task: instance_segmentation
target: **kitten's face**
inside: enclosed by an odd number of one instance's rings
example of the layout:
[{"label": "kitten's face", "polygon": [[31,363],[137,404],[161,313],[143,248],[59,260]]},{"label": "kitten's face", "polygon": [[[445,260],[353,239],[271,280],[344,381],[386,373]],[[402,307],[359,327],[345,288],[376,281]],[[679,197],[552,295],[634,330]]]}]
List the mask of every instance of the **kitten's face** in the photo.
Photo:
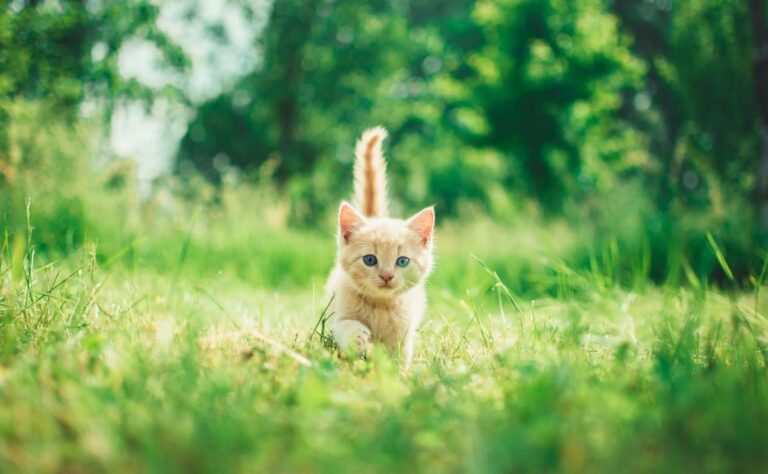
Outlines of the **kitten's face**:
[{"label": "kitten's face", "polygon": [[434,212],[432,208],[425,209],[407,221],[387,218],[377,218],[363,219],[349,204],[343,203],[339,215],[340,232],[339,239],[339,263],[357,290],[365,294],[379,298],[391,297],[403,293],[424,279],[432,269],[432,233],[434,226]]}]

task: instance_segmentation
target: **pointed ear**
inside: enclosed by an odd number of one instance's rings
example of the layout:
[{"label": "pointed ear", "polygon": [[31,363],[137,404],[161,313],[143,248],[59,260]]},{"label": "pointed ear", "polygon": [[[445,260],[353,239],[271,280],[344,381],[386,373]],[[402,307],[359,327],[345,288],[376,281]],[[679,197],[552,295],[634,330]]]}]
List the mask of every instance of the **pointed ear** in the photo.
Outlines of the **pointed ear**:
[{"label": "pointed ear", "polygon": [[346,202],[342,202],[339,209],[338,219],[339,223],[339,231],[345,242],[348,242],[352,231],[363,223],[364,219],[354,208],[353,206]]},{"label": "pointed ear", "polygon": [[431,206],[424,209],[413,216],[407,221],[407,225],[416,232],[421,238],[420,242],[425,247],[431,242],[435,223],[435,216],[434,207]]}]

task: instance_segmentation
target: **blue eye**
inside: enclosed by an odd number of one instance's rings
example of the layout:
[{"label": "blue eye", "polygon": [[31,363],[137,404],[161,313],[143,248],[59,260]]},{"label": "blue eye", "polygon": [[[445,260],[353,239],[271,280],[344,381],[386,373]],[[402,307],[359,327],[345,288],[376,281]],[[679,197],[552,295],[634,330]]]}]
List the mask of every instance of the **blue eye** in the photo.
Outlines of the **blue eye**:
[{"label": "blue eye", "polygon": [[410,260],[408,257],[402,256],[400,257],[398,257],[396,261],[396,265],[400,267],[405,267],[409,264]]},{"label": "blue eye", "polygon": [[373,266],[377,264],[377,258],[373,255],[370,254],[368,255],[363,256],[363,261],[365,265],[369,266]]}]

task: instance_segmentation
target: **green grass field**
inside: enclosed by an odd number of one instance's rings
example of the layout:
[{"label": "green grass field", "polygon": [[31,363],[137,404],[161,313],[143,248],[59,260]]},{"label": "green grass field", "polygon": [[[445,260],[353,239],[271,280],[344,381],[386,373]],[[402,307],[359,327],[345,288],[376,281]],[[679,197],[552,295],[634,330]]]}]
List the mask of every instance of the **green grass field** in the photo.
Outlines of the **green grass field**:
[{"label": "green grass field", "polygon": [[331,230],[293,230],[254,225],[239,228],[201,218],[186,221],[176,232],[159,232],[106,255],[90,244],[63,257],[34,257],[35,233],[5,238],[0,263],[0,472],[499,472],[532,471],[605,472],[761,472],[768,462],[768,295],[761,274],[754,277],[753,288],[714,288],[693,276],[687,285],[620,284],[607,260],[595,258],[591,271],[571,269],[556,253],[577,237],[561,229],[536,226],[446,223],[438,230],[438,266],[430,284],[430,310],[422,329],[413,372],[401,375],[396,359],[379,347],[368,361],[341,361],[324,343],[321,318],[327,299],[321,290],[335,250]]}]

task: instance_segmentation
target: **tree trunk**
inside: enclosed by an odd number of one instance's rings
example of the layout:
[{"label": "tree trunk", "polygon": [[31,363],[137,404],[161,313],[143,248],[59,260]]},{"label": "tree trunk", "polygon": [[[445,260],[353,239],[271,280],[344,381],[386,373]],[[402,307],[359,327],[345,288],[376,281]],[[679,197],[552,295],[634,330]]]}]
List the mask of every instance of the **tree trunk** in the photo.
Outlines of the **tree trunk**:
[{"label": "tree trunk", "polygon": [[757,171],[757,180],[755,192],[756,203],[759,222],[764,230],[768,230],[768,129],[764,124],[762,127],[762,142]]},{"label": "tree trunk", "polygon": [[761,128],[761,149],[757,164],[755,192],[755,207],[759,221],[763,229],[768,229],[768,31],[766,24],[764,5],[763,0],[748,0],[749,12],[750,12],[755,50],[755,56],[753,64],[753,75],[757,105]]},{"label": "tree trunk", "polygon": [[299,170],[302,165],[300,126],[301,122],[301,110],[300,95],[305,73],[303,65],[305,47],[309,40],[313,24],[316,20],[316,11],[319,1],[315,0],[279,0],[274,3],[266,37],[265,54],[265,69],[267,78],[266,89],[271,91],[270,100],[277,127],[277,149],[280,159],[275,174],[276,180],[283,182]]}]

